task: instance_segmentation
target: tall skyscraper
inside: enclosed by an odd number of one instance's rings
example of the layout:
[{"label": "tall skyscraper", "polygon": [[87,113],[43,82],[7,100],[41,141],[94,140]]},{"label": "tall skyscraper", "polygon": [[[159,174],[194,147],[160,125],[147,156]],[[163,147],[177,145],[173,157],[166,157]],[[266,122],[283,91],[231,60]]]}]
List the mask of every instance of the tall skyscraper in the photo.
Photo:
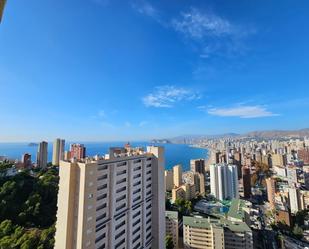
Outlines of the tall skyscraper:
[{"label": "tall skyscraper", "polygon": [[48,153],[48,143],[44,141],[43,141],[39,144],[38,148],[37,157],[37,166],[41,168],[43,168],[47,167]]},{"label": "tall skyscraper", "polygon": [[64,160],[65,141],[65,140],[57,138],[54,142],[53,147],[53,151],[52,164],[56,166],[60,166],[59,165],[60,160]]},{"label": "tall skyscraper", "polygon": [[179,187],[182,185],[182,167],[181,165],[177,165],[173,167],[173,178],[174,186]]},{"label": "tall skyscraper", "polygon": [[238,181],[237,166],[233,165],[221,164],[217,164],[213,165],[210,165],[210,172],[211,190],[211,194],[220,200],[239,198],[238,183]]},{"label": "tall skyscraper", "polygon": [[70,157],[76,159],[76,160],[80,160],[86,157],[86,149],[84,145],[82,144],[71,144],[70,149]]},{"label": "tall skyscraper", "polygon": [[99,159],[87,158],[83,160],[60,161],[60,176],[55,243],[55,249],[70,249],[125,248],[165,249],[165,205],[164,176],[164,147],[149,146],[146,153],[140,149],[111,148],[108,156]]},{"label": "tall skyscraper", "polygon": [[251,194],[251,178],[250,169],[247,167],[243,167],[242,170],[242,178],[243,186],[244,198],[250,198]]},{"label": "tall skyscraper", "polygon": [[174,187],[173,178],[173,171],[167,170],[165,170],[165,190],[168,191],[172,191],[173,187]]},{"label": "tall skyscraper", "polygon": [[205,175],[205,160],[203,159],[191,159],[190,162],[190,167],[192,172],[196,173],[200,173]]}]

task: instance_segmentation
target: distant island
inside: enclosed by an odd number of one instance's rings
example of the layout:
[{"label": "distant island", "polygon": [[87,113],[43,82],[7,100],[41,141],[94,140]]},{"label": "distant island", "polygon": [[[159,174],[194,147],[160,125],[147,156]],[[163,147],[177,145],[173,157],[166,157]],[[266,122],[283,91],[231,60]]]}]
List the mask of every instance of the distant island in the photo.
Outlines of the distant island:
[{"label": "distant island", "polygon": [[154,143],[168,144],[172,142],[167,139],[154,139],[149,142]]},{"label": "distant island", "polygon": [[29,143],[28,146],[31,147],[35,147],[39,145],[36,143]]}]

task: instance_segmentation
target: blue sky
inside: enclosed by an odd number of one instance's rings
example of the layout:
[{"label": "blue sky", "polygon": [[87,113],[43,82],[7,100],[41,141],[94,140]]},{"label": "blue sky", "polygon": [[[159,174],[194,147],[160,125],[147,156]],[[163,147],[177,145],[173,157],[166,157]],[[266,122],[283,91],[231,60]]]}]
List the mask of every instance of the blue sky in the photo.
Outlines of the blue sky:
[{"label": "blue sky", "polygon": [[116,0],[86,0],[8,1],[0,28],[0,90],[1,94],[0,141],[33,141],[63,137],[69,140],[97,141],[102,140],[138,140],[169,137],[186,134],[213,134],[271,129],[296,129],[309,127],[309,62],[308,1],[272,1],[266,0],[256,1],[236,0],[197,1],[181,0],[158,1],[134,0],[130,1]]}]

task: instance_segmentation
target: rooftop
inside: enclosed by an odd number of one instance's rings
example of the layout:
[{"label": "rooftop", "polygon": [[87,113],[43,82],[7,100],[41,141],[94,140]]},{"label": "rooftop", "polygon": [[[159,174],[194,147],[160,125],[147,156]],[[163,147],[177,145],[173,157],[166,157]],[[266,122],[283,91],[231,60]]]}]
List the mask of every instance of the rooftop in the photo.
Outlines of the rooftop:
[{"label": "rooftop", "polygon": [[228,229],[234,232],[251,232],[251,230],[245,222],[238,222],[230,221],[224,218],[218,219],[203,218],[198,216],[194,217],[184,216],[183,219],[183,225],[187,225],[191,227],[200,228],[210,228],[213,226],[217,228]]},{"label": "rooftop", "polygon": [[238,199],[234,199],[231,201],[231,205],[230,208],[228,212],[228,217],[230,217],[241,220],[244,220],[245,214],[243,209],[246,208],[246,202],[243,200]]},{"label": "rooftop", "polygon": [[178,212],[176,211],[166,211],[165,213],[165,217],[169,218],[170,219],[178,220]]}]

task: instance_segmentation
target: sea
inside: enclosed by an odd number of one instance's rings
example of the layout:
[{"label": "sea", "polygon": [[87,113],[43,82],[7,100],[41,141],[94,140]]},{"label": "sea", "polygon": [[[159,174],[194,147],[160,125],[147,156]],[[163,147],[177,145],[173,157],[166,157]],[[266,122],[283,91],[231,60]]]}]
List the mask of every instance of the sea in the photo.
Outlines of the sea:
[{"label": "sea", "polygon": [[[190,169],[190,159],[196,159],[200,158],[207,159],[208,155],[207,149],[201,148],[192,147],[188,145],[180,144],[171,144],[167,143],[163,144],[144,142],[132,142],[130,146],[137,147],[145,147],[148,145],[154,145],[161,146],[165,147],[165,169],[171,169],[175,165],[180,164],[183,166],[183,170],[186,171]],[[32,154],[32,161],[36,160],[37,149],[37,145],[29,146],[29,143],[0,143],[0,156],[6,156],[12,159],[21,159],[22,154],[27,153]],[[103,155],[107,154],[110,147],[116,147],[123,146],[128,142],[79,142],[85,145],[86,149],[86,155],[89,156],[99,155]],[[48,143],[48,161],[52,161],[52,149],[53,145],[52,143]],[[66,141],[66,150],[69,150],[70,143]]]}]

